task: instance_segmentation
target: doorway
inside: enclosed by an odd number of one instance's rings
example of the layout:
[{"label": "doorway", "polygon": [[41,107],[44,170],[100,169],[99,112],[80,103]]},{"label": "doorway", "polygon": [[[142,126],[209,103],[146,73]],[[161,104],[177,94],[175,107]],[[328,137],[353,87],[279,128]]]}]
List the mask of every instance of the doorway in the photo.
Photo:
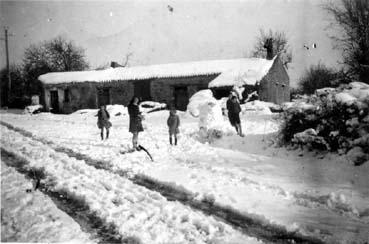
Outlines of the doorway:
[{"label": "doorway", "polygon": [[151,80],[141,80],[134,82],[134,94],[137,98],[138,97],[144,101],[151,101]]},{"label": "doorway", "polygon": [[52,90],[54,91],[50,91],[50,100],[51,112],[56,113],[60,112],[59,111],[59,104],[58,91],[56,90]]},{"label": "doorway", "polygon": [[174,93],[175,105],[176,109],[183,111],[186,111],[189,99],[188,92],[188,91],[187,87],[175,87],[174,89]]},{"label": "doorway", "polygon": [[101,105],[106,105],[110,104],[110,89],[108,88],[100,88],[97,90],[98,96],[98,107],[103,106]]}]

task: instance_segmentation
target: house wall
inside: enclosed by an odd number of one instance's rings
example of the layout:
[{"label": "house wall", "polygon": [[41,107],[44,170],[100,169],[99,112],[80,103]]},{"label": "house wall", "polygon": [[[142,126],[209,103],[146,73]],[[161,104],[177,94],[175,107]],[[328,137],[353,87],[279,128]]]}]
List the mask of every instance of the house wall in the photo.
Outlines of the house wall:
[{"label": "house wall", "polygon": [[[70,113],[77,110],[87,108],[97,108],[96,93],[96,84],[89,82],[84,83],[72,84],[62,84],[47,86],[44,89],[45,103],[45,107],[47,111],[49,111],[51,102],[50,97],[50,91],[54,91],[57,90],[58,92],[59,108],[61,113]],[[65,102],[64,93],[65,88],[69,90],[69,102]]]},{"label": "house wall", "polygon": [[205,75],[203,76],[186,77],[174,78],[166,78],[156,79],[151,82],[151,96],[154,102],[155,101],[170,104],[172,104],[174,100],[174,91],[175,87],[187,87],[188,95],[189,98],[198,91],[202,89],[207,89],[210,82],[219,75]]},{"label": "house wall", "polygon": [[259,96],[260,100],[274,103],[279,104],[290,100],[290,96],[289,77],[284,67],[282,62],[278,56],[274,62],[271,68],[265,77],[260,81],[259,92]]},{"label": "house wall", "polygon": [[[44,86],[44,104],[47,111],[50,111],[50,91],[54,90],[58,91],[60,113],[70,113],[80,109],[93,108],[98,108],[98,89],[103,88],[109,88],[110,100],[110,104],[121,104],[127,106],[134,94],[134,86],[136,82],[141,82],[141,80],[131,80],[129,81],[116,81],[96,83],[95,82],[73,83],[69,83],[54,85],[48,85]],[[207,76],[184,77],[178,78],[170,78],[152,79],[150,85],[150,94],[153,101],[155,101],[169,104],[173,104],[174,98],[174,91],[175,87],[187,87],[188,94],[188,98],[201,89],[207,89],[209,82],[218,76],[216,75],[211,75]],[[64,93],[64,89],[68,89],[70,98],[69,102],[65,102]]]},{"label": "house wall", "polygon": [[[133,82],[135,81],[110,81],[112,82],[96,83],[96,89],[101,88],[110,88],[110,96],[111,104],[117,104],[128,105],[134,93],[134,87]],[[97,103],[97,95],[96,97],[96,105]]]}]

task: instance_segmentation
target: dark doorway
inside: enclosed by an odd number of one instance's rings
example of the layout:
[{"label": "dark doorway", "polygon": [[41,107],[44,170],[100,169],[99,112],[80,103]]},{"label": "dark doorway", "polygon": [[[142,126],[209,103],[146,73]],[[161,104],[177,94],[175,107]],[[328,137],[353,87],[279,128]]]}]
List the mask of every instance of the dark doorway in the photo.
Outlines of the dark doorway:
[{"label": "dark doorway", "polygon": [[187,108],[188,102],[189,100],[187,87],[175,87],[174,89],[174,93],[175,105],[176,109],[183,111],[185,111]]},{"label": "dark doorway", "polygon": [[110,89],[108,88],[100,88],[97,90],[98,94],[98,105],[99,107],[103,105],[107,105],[110,104]]},{"label": "dark doorway", "polygon": [[50,98],[51,112],[56,113],[60,112],[59,111],[59,104],[58,91],[50,91]]},{"label": "dark doorway", "polygon": [[134,82],[134,95],[142,99],[142,101],[150,101],[151,99],[151,80],[140,80],[142,81],[138,81]]}]

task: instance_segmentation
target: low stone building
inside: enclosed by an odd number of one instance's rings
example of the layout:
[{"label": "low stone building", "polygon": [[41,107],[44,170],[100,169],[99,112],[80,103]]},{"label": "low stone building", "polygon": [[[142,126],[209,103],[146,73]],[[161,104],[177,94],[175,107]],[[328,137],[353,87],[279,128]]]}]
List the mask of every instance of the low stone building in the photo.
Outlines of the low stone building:
[{"label": "low stone building", "polygon": [[175,105],[178,110],[185,110],[190,97],[196,92],[203,89],[211,88],[216,96],[227,96],[230,90],[235,86],[241,87],[246,86],[258,89],[261,100],[278,103],[289,101],[289,78],[278,56],[270,60],[256,58],[244,59],[216,60],[142,66],[109,68],[104,70],[47,73],[38,78],[44,85],[43,99],[45,108],[54,112],[67,113],[86,108],[97,108],[103,104],[120,104],[127,105],[134,94],[145,100],[155,101]]}]

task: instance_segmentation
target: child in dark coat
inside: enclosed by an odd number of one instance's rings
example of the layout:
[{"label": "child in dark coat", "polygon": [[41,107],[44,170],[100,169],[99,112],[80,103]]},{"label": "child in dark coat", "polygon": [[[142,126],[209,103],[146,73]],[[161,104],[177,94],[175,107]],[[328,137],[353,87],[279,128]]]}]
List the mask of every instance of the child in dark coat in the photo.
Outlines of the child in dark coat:
[{"label": "child in dark coat", "polygon": [[240,118],[239,113],[241,112],[241,108],[236,96],[232,94],[231,94],[227,102],[228,117],[231,124],[236,129],[238,136],[239,134],[242,138],[244,136],[242,132],[242,130]]},{"label": "child in dark coat", "polygon": [[171,145],[173,145],[172,137],[173,135],[175,140],[174,142],[176,146],[177,144],[177,134],[179,133],[179,129],[180,121],[179,117],[176,113],[176,110],[171,108],[169,118],[167,119],[167,123],[169,130],[169,140]]},{"label": "child in dark coat", "polygon": [[139,102],[140,102],[138,97],[133,97],[129,105],[128,106],[128,111],[130,119],[129,126],[129,133],[130,131],[133,135],[132,140],[133,148],[136,149],[137,149],[138,143],[138,134],[143,131],[142,120],[142,116],[140,111],[139,110]]},{"label": "child in dark coat", "polygon": [[109,122],[110,116],[107,110],[106,111],[106,106],[102,105],[99,110],[97,115],[98,119],[97,124],[98,127],[101,131],[101,140],[105,139],[104,138],[103,131],[105,127],[106,133],[106,139],[108,139],[109,135],[109,129],[112,125],[110,121]]}]

